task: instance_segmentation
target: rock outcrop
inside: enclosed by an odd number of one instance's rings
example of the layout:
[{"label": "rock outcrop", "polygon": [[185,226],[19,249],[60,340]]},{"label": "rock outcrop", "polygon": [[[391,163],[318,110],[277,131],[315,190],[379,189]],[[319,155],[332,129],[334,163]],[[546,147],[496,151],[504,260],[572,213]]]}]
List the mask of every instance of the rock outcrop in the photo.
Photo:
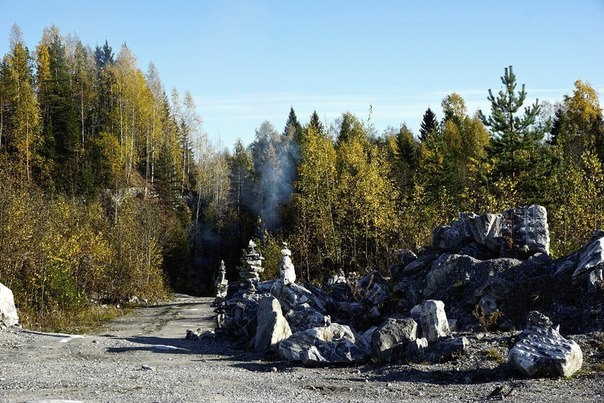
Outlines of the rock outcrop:
[{"label": "rock outcrop", "polygon": [[572,275],[572,277],[575,282],[584,281],[590,293],[594,293],[599,290],[602,290],[604,282],[603,274],[604,264],[604,236],[603,236],[592,241],[579,257],[579,261]]}]

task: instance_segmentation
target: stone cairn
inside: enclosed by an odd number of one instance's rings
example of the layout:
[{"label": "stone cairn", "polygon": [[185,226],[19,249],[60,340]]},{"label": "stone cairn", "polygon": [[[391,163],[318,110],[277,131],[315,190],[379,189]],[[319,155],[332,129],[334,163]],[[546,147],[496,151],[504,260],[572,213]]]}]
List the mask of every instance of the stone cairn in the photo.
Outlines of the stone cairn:
[{"label": "stone cairn", "polygon": [[226,278],[226,272],[224,260],[221,260],[216,279],[215,284],[216,292],[216,296],[213,305],[218,306],[222,305],[225,301],[227,294],[228,285],[228,281]]},{"label": "stone cairn", "polygon": [[288,249],[286,241],[282,243],[283,248],[281,249],[282,259],[279,267],[280,271],[280,278],[283,285],[287,285],[295,283],[296,277],[294,266],[291,259],[291,251]]},{"label": "stone cairn", "polygon": [[242,282],[249,284],[250,293],[255,291],[255,284],[259,282],[260,278],[260,274],[265,270],[262,266],[262,260],[264,260],[260,253],[255,250],[256,244],[250,239],[247,250],[243,250],[242,265],[240,269],[240,275]]},{"label": "stone cairn", "polygon": [[224,260],[221,260],[217,276],[215,283],[216,291],[216,296],[214,301],[212,305],[215,307],[216,319],[216,328],[218,329],[224,327],[224,320],[226,300],[228,288],[228,281],[226,278],[226,270]]}]

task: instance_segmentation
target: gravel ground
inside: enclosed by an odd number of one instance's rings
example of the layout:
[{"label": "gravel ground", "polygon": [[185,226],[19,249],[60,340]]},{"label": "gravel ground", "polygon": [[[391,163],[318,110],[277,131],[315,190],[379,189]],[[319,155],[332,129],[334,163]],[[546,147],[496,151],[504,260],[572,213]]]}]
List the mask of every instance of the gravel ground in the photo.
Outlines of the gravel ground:
[{"label": "gravel ground", "polygon": [[591,402],[604,400],[604,337],[601,333],[572,337],[580,343],[584,353],[584,370],[569,379],[526,379],[509,367],[505,359],[513,335],[489,333],[466,335],[472,343],[469,351],[456,360],[441,364],[388,365],[368,364],[356,367],[304,368],[281,361],[273,357],[237,349],[223,339],[207,337],[197,341],[185,339],[186,330],[213,328],[213,317],[209,298],[195,298],[179,295],[175,302],[137,309],[131,314],[109,323],[95,333],[81,336],[30,332],[22,329],[7,329],[0,331],[0,402],[39,402],[56,401],[110,402],[359,402],[391,401],[396,402],[472,402],[502,400],[513,402]]}]

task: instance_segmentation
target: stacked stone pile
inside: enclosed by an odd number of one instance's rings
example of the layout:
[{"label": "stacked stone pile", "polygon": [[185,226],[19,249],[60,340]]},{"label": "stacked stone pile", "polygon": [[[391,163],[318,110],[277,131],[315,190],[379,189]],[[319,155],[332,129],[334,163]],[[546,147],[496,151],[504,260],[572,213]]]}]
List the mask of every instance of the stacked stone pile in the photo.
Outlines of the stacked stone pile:
[{"label": "stacked stone pile", "polygon": [[265,270],[262,266],[262,262],[264,259],[259,252],[256,251],[256,245],[251,239],[248,244],[247,250],[243,251],[242,261],[242,265],[239,273],[242,280],[243,281],[250,285],[254,285],[256,283],[260,280],[260,274]]}]

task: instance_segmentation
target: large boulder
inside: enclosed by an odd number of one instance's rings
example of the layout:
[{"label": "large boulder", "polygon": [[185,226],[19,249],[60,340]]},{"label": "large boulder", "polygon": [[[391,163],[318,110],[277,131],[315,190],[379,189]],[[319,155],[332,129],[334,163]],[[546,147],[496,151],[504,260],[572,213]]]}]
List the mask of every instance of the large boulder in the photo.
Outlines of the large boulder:
[{"label": "large boulder", "polygon": [[284,285],[280,280],[272,284],[273,286],[270,293],[280,301],[285,311],[288,311],[294,309],[298,306],[307,304],[319,312],[325,314],[327,313],[327,308],[331,301],[330,297],[322,290],[310,285],[303,286],[295,283]]},{"label": "large boulder", "polygon": [[374,353],[380,362],[394,362],[398,361],[404,356],[408,344],[416,339],[417,333],[417,323],[411,318],[403,317],[401,314],[390,317],[377,328],[373,333],[371,339],[371,345]]},{"label": "large boulder", "polygon": [[270,351],[276,351],[280,342],[289,337],[292,333],[289,325],[286,319],[283,315],[281,305],[278,300],[273,297],[265,297],[260,300],[258,304],[257,315],[257,325],[256,334],[254,340],[254,350],[258,352]]},{"label": "large boulder", "polygon": [[453,252],[457,252],[461,248],[462,248],[467,241],[467,233],[463,221],[455,221],[450,225],[437,227],[433,231],[433,236],[432,245],[436,248]]},{"label": "large boulder", "polygon": [[470,213],[462,216],[466,224],[466,230],[476,243],[488,246],[490,246],[491,240],[501,236],[501,222],[502,216],[499,214],[489,214],[477,215],[473,213]]},{"label": "large boulder", "polygon": [[286,312],[285,316],[290,326],[293,334],[294,333],[316,327],[320,327],[329,326],[331,323],[331,317],[320,312],[313,308],[308,304],[300,304]]},{"label": "large boulder", "polygon": [[587,290],[592,293],[602,288],[602,284],[604,283],[602,273],[604,266],[604,236],[593,240],[592,240],[579,257],[579,261],[572,275],[574,282],[587,278]]},{"label": "large boulder", "polygon": [[529,317],[529,323],[519,336],[517,341],[510,351],[508,359],[520,372],[529,377],[567,377],[572,375],[581,368],[583,361],[582,351],[577,343],[562,337],[558,331],[552,327],[550,319],[538,313],[530,312]]},{"label": "large boulder", "polygon": [[397,281],[402,277],[403,271],[406,265],[416,260],[418,256],[414,252],[409,250],[404,249],[398,251],[399,262],[390,267],[389,270],[391,277]]},{"label": "large boulder", "polygon": [[426,276],[426,282],[424,292],[424,296],[431,299],[448,300],[455,297],[463,297],[468,305],[473,305],[484,295],[476,291],[483,290],[492,277],[505,274],[505,277],[516,278],[517,266],[523,264],[521,260],[510,258],[501,258],[482,261],[469,256],[452,254],[448,255],[444,254],[433,262],[429,271]]},{"label": "large boulder", "polygon": [[8,327],[16,325],[19,323],[19,320],[16,308],[12,291],[7,287],[4,284],[0,283],[0,327],[4,326]]},{"label": "large boulder", "polygon": [[419,324],[420,336],[426,338],[430,343],[435,342],[442,338],[449,336],[451,333],[444,307],[446,307],[442,301],[434,300],[427,300],[411,309],[411,317]]},{"label": "large boulder", "polygon": [[375,306],[384,303],[389,297],[389,290],[387,282],[381,274],[377,271],[372,271],[358,280],[356,286],[361,298],[371,305]]},{"label": "large boulder", "polygon": [[425,354],[428,356],[428,360],[433,363],[440,363],[453,360],[463,354],[468,348],[470,344],[468,339],[465,337],[459,337],[455,338],[450,338],[444,339],[435,344],[429,346]]},{"label": "large boulder", "polygon": [[542,253],[549,254],[550,250],[550,239],[547,218],[547,212],[545,207],[538,205],[531,205],[507,210],[503,212],[502,236],[507,240],[506,247],[512,254],[527,257],[536,253]]},{"label": "large boulder", "polygon": [[371,356],[371,349],[362,336],[348,326],[333,323],[328,327],[317,327],[296,333],[280,343],[278,350],[280,357],[291,362],[300,362],[306,366],[324,366],[336,364],[353,364],[365,362]]},{"label": "large boulder", "polygon": [[[496,255],[490,257],[507,256],[527,257],[537,253],[549,254],[550,241],[546,210],[544,206],[533,205],[506,210],[501,214],[493,214],[477,215],[473,213],[460,213],[459,218],[448,225],[435,228],[433,232],[432,247],[454,253],[459,253],[463,250],[482,258],[490,258],[489,253],[485,253],[487,249]],[[481,248],[475,245],[486,247]]]},{"label": "large boulder", "polygon": [[428,340],[425,338],[417,338],[406,345],[405,357],[408,362],[417,362],[417,363],[425,361],[427,356],[427,353],[429,346]]}]

